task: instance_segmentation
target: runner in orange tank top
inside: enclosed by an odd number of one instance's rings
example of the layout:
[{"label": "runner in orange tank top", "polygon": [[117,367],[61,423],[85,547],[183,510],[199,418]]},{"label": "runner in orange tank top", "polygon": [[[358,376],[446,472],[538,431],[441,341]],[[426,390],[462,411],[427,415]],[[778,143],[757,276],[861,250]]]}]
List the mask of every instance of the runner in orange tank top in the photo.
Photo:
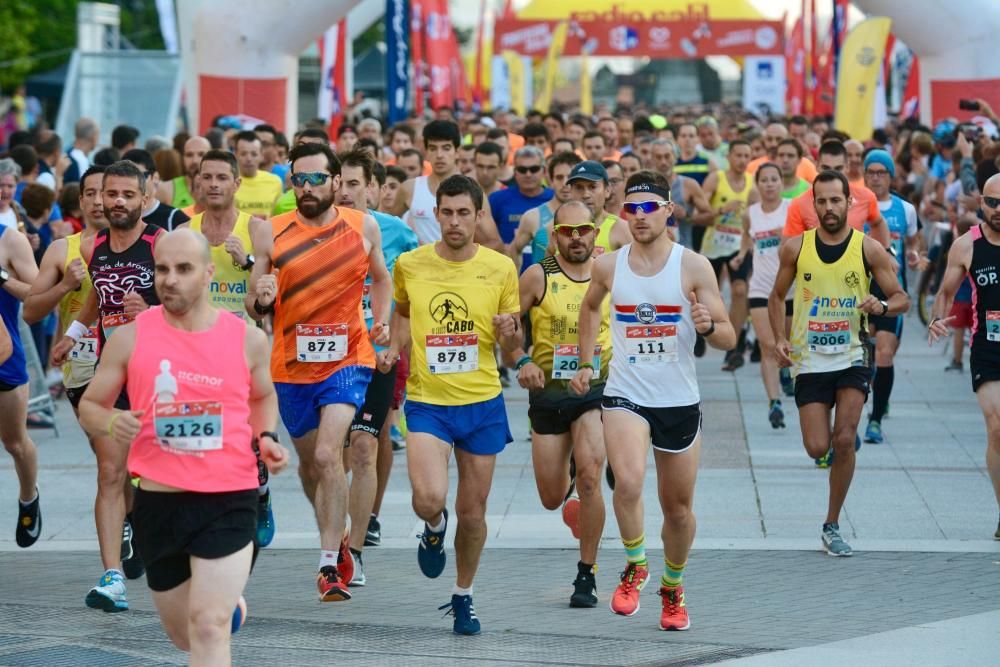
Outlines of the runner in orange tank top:
[{"label": "runner in orange tank top", "polygon": [[[255,262],[246,302],[248,314],[259,320],[269,313],[275,315],[271,370],[278,395],[280,414],[300,457],[299,472],[307,495],[313,504],[320,534],[321,551],[317,584],[321,601],[347,600],[354,567],[345,532],[349,489],[343,464],[343,445],[356,412],[362,405],[375,363],[372,341],[385,345],[389,338],[390,279],[381,250],[381,235],[376,220],[363,212],[333,206],[334,194],[340,187],[340,162],[330,148],[322,144],[298,144],[289,155],[297,209],[272,219],[270,227],[262,224],[253,234]],[[361,304],[366,275],[372,276],[370,291],[373,323],[370,333],[365,330]]]}]

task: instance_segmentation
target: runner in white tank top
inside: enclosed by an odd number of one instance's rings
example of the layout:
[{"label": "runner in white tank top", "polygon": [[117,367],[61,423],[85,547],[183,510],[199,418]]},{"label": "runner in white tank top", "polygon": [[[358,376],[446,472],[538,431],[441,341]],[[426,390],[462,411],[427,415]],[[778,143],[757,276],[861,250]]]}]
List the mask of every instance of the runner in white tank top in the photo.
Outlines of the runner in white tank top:
[{"label": "runner in white tank top", "polygon": [[659,583],[662,600],[661,629],[686,630],[690,625],[681,581],[696,528],[692,505],[700,447],[701,415],[693,349],[698,334],[716,349],[730,350],[736,341],[710,261],[672,241],[666,227],[673,209],[669,184],[660,173],[640,171],[628,179],[624,209],[634,242],[596,259],[589,288],[581,306],[579,332],[579,370],[571,382],[571,389],[580,395],[587,391],[593,375],[593,348],[601,319],[601,303],[611,293],[612,361],[602,406],[608,462],[615,473],[614,506],[628,563],[610,603],[613,612],[630,617],[638,611],[641,590],[650,577],[645,551],[642,492],[649,444],[653,445],[658,479],[657,486],[664,515],[662,533],[666,567]]},{"label": "runner in white tank top", "polygon": [[[738,258],[742,258],[742,263],[752,261],[752,272],[749,283],[748,298],[752,325],[761,350],[760,374],[769,400],[768,418],[773,429],[785,428],[784,414],[781,401],[782,386],[788,387],[784,393],[790,396],[793,388],[790,374],[787,369],[779,369],[774,353],[775,339],[768,320],[767,299],[773,287],[779,264],[779,250],[782,234],[791,200],[781,198],[782,183],[780,169],[774,163],[764,163],[755,174],[755,179],[762,201],[751,205],[744,214],[743,238]],[[791,302],[787,302],[786,314],[791,315]]]},{"label": "runner in white tank top", "polygon": [[436,198],[428,188],[428,176],[420,176],[414,179],[412,202],[403,219],[415,232],[421,245],[441,240],[440,226],[435,216]]}]

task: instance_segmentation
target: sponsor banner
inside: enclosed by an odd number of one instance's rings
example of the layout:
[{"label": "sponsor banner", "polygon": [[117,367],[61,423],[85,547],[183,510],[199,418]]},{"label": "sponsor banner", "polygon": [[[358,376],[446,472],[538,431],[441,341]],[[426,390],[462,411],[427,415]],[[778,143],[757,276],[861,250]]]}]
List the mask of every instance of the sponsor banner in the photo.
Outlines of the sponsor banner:
[{"label": "sponsor banner", "polygon": [[393,125],[406,119],[409,105],[409,81],[410,21],[408,0],[386,0],[385,27],[387,84],[386,94],[388,99],[388,123]]},{"label": "sponsor banner", "polygon": [[[697,59],[715,55],[738,56],[763,55],[781,55],[783,47],[783,24],[779,21],[731,20],[693,21],[633,21],[626,18],[620,21],[571,21],[563,55],[576,56],[584,52],[594,56],[645,56],[655,58],[686,58]],[[495,29],[494,49],[498,53],[510,50],[526,55],[541,58],[547,55],[560,20],[536,20],[497,19]]]},{"label": "sponsor banner", "polygon": [[752,56],[744,58],[743,79],[743,104],[745,109],[761,116],[780,115],[785,114],[785,91],[786,85],[785,72],[785,57],[780,56]]}]

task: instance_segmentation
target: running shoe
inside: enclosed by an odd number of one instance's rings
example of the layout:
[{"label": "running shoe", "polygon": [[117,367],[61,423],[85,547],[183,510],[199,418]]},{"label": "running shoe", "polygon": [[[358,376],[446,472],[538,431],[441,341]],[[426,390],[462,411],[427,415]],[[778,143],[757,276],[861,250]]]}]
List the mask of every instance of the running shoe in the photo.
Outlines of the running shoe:
[{"label": "running shoe", "polygon": [[660,629],[666,631],[683,631],[690,628],[690,620],[686,608],[684,586],[671,587],[661,586],[659,591],[662,601],[662,609],[660,621]]},{"label": "running shoe", "polygon": [[866,428],[864,442],[874,444],[881,444],[884,442],[884,438],[881,427],[880,422],[871,420],[868,423]]},{"label": "running shoe", "polygon": [[778,403],[773,403],[769,409],[768,418],[773,429],[785,428],[784,414],[781,405]]},{"label": "running shoe", "polygon": [[85,599],[86,606],[95,609],[100,609],[109,613],[127,611],[129,607],[126,595],[126,584],[122,573],[109,568],[101,577],[96,586],[89,591]]},{"label": "running shoe", "polygon": [[649,579],[649,573],[648,566],[629,563],[620,576],[621,582],[615,590],[610,603],[610,608],[614,613],[627,616],[633,616],[640,608],[640,592]]},{"label": "running shoe", "polygon": [[444,508],[443,513],[445,527],[439,532],[434,532],[425,524],[423,533],[419,535],[420,541],[418,548],[418,563],[421,571],[427,578],[437,578],[443,572],[446,562],[446,557],[444,539],[447,529],[448,511]]},{"label": "running shoe", "polygon": [[822,544],[824,549],[828,555],[842,557],[851,556],[853,552],[850,546],[842,537],[839,532],[839,524],[835,523],[827,523],[823,525],[822,536]]},{"label": "running shoe", "polygon": [[453,629],[454,633],[464,635],[478,635],[481,631],[481,624],[475,612],[471,595],[457,595],[453,594],[451,602],[438,608],[439,610],[447,610],[444,616],[452,615],[454,618]]},{"label": "running shoe", "polygon": [[336,568],[328,565],[321,568],[317,576],[317,584],[320,601],[325,602],[350,600],[352,596],[347,586],[339,576]]},{"label": "running shoe", "polygon": [[562,508],[562,518],[564,522],[570,529],[575,539],[580,539],[579,524],[579,515],[581,502],[572,485],[569,494],[565,499]]},{"label": "running shoe", "polygon": [[751,363],[760,363],[762,355],[759,342],[760,341],[754,340],[752,350],[750,355],[750,359]]},{"label": "running shoe", "polygon": [[257,540],[259,548],[266,548],[273,540],[276,532],[276,528],[272,506],[271,494],[269,490],[259,497],[258,507],[257,528]]},{"label": "running shoe", "polygon": [[22,505],[18,500],[18,517],[15,535],[16,542],[19,547],[24,548],[32,546],[39,538],[42,526],[42,519],[40,511],[40,495],[36,487],[36,495],[34,500],[26,506]]},{"label": "running shoe", "polygon": [[735,350],[733,350],[726,353],[725,363],[721,369],[724,371],[732,372],[742,367],[745,363],[745,361],[742,354]]},{"label": "running shoe", "polygon": [[1000,521],[998,521],[998,526],[996,531],[994,535],[994,539],[996,540],[1000,540]]},{"label": "running shoe", "polygon": [[694,355],[699,358],[705,355],[706,349],[706,342],[704,337],[697,335],[694,347]]},{"label": "running shoe", "polygon": [[782,390],[785,396],[789,397],[794,396],[794,381],[791,375],[790,368],[784,367],[779,370],[779,379]]},{"label": "running shoe", "polygon": [[126,578],[132,580],[142,577],[145,571],[143,562],[139,553],[134,547],[133,541],[134,533],[130,520],[127,517],[123,523],[123,530],[120,555],[122,564],[122,570]]},{"label": "running shoe", "polygon": [[349,582],[349,587],[364,587],[367,582],[363,564],[362,553],[351,551],[354,561],[354,572],[353,577]]},{"label": "running shoe", "polygon": [[596,592],[595,567],[578,567],[578,575],[573,583],[574,591],[570,599],[570,607],[577,608],[591,608],[596,606],[598,602],[598,598]]},{"label": "running shoe", "polygon": [[381,541],[381,526],[376,515],[372,514],[370,517],[364,542],[364,547],[379,546]]},{"label": "running shoe", "polygon": [[961,361],[955,362],[957,361],[952,361],[949,365],[945,367],[944,371],[955,371],[962,372],[964,369],[963,363]]},{"label": "running shoe", "polygon": [[[834,462],[834,451],[831,442],[831,445],[826,454],[822,457],[814,460],[817,467],[822,468],[827,468]],[[855,452],[859,451],[862,445],[862,440],[860,435],[856,434],[855,443]]]},{"label": "running shoe", "polygon": [[231,625],[231,634],[235,634],[245,624],[248,613],[247,610],[247,606],[245,598],[241,595],[234,610]]},{"label": "running shoe", "polygon": [[349,546],[349,531],[345,531],[344,536],[340,545],[338,555],[337,569],[340,580],[344,582],[350,582],[354,579],[355,565],[355,560]]},{"label": "running shoe", "polygon": [[390,438],[393,451],[400,451],[406,448],[405,438],[400,430],[397,426],[393,425],[390,430]]}]

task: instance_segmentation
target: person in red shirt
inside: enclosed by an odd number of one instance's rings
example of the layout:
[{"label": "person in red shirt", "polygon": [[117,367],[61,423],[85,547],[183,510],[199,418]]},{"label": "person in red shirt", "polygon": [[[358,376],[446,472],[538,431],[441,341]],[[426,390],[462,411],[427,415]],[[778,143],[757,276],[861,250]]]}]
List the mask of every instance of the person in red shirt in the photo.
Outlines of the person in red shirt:
[{"label": "person in red shirt", "polygon": [[[849,224],[852,228],[866,232],[885,247],[890,245],[890,235],[888,227],[878,208],[877,198],[868,188],[862,185],[851,184],[849,207],[847,215]],[[812,187],[792,201],[783,232],[784,239],[800,236],[804,231],[819,227],[819,220],[813,202]],[[821,146],[818,159],[820,172],[829,171],[844,172],[847,164],[847,153],[843,144],[835,141],[827,141]]]}]

